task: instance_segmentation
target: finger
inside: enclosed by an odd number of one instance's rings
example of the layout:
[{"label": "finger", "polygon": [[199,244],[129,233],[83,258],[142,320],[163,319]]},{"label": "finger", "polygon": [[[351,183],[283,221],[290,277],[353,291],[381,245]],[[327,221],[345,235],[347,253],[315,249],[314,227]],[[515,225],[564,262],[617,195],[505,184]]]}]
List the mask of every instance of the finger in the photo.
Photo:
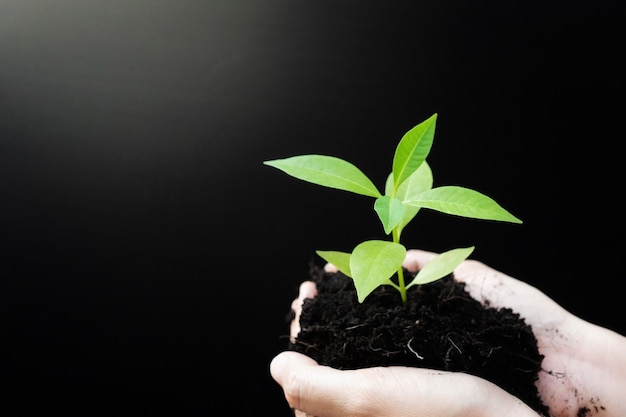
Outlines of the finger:
[{"label": "finger", "polygon": [[437,253],[416,249],[407,250],[405,259],[403,263],[403,267],[410,271],[415,272],[419,270],[438,255]]},{"label": "finger", "polygon": [[322,416],[327,417],[344,416],[345,408],[337,404],[351,397],[350,393],[351,389],[350,384],[346,384],[343,377],[345,373],[325,366],[320,366],[312,359],[302,354],[291,351],[281,353],[274,358],[270,364],[270,372],[275,381],[282,387],[285,397],[290,407],[296,410],[296,416]]},{"label": "finger", "polygon": [[[511,416],[536,416],[535,412],[518,399],[489,382],[465,373],[453,373],[420,368],[398,367],[376,367],[350,371],[340,370],[318,365],[313,359],[294,351],[287,351],[275,356],[270,365],[271,376],[281,385],[288,405],[301,413],[296,416],[340,417],[362,415],[397,417],[412,415],[428,415],[444,417],[466,415],[500,415],[502,409],[513,410]],[[483,413],[486,407],[486,398],[491,411]]]},{"label": "finger", "polygon": [[532,325],[536,334],[541,329],[552,324],[560,323],[570,314],[540,290],[520,280],[516,279],[475,260],[466,260],[454,270],[454,276],[456,280],[465,284],[467,290],[472,297],[483,304],[495,308],[510,308]]},{"label": "finger", "polygon": [[293,409],[300,409],[300,387],[302,375],[307,373],[308,369],[311,369],[318,364],[312,359],[304,355],[291,351],[287,351],[281,353],[274,357],[270,363],[270,373],[273,379],[282,387],[286,399],[289,405]]},{"label": "finger", "polygon": [[[531,286],[496,270],[476,260],[470,259],[461,263],[454,271],[454,278],[458,281],[464,283],[471,296],[482,303],[497,308],[508,307],[526,313],[532,305],[546,305],[547,297]],[[436,257],[437,253],[416,249],[409,249],[407,253],[403,266],[411,271],[419,270]]]},{"label": "finger", "polygon": [[293,301],[291,307],[294,312],[294,318],[290,324],[290,337],[292,342],[295,342],[295,338],[296,338],[300,331],[300,326],[299,322],[302,309],[302,305],[306,298],[312,298],[317,295],[317,291],[316,284],[311,281],[305,281],[300,284],[299,290],[299,294],[298,298]]},{"label": "finger", "polygon": [[[407,250],[405,259],[402,265],[409,271],[416,271],[420,269],[427,263],[437,256],[437,253],[421,250],[415,249]],[[326,263],[324,267],[324,271],[329,272],[338,272],[338,268],[334,265],[330,263]]]},{"label": "finger", "polygon": [[[362,415],[384,415],[391,417],[423,414],[443,416],[462,415],[460,411],[451,405],[450,398],[443,395],[434,395],[438,392],[448,392],[452,395],[458,395],[453,389],[449,391],[443,388],[444,382],[447,389],[454,380],[449,378],[449,374],[438,372],[434,375],[448,375],[442,382],[428,381],[433,378],[432,371],[424,369],[403,367],[375,368],[347,371],[319,365],[312,359],[302,354],[290,350],[275,356],[270,365],[271,376],[281,385],[286,399],[291,408],[298,410],[297,416],[340,417]],[[444,408],[453,412],[439,413],[437,408]],[[461,402],[463,409],[466,403]],[[468,392],[466,388],[460,392]]]}]

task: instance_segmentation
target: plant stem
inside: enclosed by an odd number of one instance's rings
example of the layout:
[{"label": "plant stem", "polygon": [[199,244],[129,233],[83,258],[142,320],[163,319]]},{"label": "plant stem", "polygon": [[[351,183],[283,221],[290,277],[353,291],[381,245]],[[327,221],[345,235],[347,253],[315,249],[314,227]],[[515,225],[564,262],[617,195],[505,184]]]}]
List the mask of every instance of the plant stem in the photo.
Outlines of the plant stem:
[{"label": "plant stem", "polygon": [[404,280],[403,269],[401,268],[403,267],[399,268],[397,273],[398,277],[399,288],[398,289],[400,293],[403,304],[407,302],[407,295],[406,288]]},{"label": "plant stem", "polygon": [[[406,288],[402,266],[397,270],[398,282],[398,290],[400,293],[403,304],[407,302],[407,295]],[[401,229],[400,227],[396,227],[392,229],[392,239],[394,243],[399,243],[400,239]]]}]

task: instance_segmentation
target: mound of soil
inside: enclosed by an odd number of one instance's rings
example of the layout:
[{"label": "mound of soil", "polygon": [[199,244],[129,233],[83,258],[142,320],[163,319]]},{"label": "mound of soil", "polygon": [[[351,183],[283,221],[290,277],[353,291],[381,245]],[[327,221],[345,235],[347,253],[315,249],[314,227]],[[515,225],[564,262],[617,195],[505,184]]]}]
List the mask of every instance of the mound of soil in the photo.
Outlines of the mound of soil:
[{"label": "mound of soil", "polygon": [[[470,297],[463,284],[455,281],[451,275],[429,284],[409,288],[407,302],[403,304],[397,290],[389,286],[381,286],[367,297],[362,304],[358,302],[352,279],[339,272],[329,273],[311,262],[310,279],[317,284],[318,294],[315,298],[305,300],[300,320],[301,330],[296,340],[288,343],[288,349],[300,352],[311,357],[321,364],[340,369],[352,369],[379,366],[408,366],[468,373],[489,380],[522,400],[541,415],[549,416],[548,409],[541,400],[535,385],[543,358],[538,350],[537,343],[531,328],[520,316],[509,309],[495,309],[484,305]],[[404,271],[408,283],[414,275],[410,271]],[[287,319],[293,318],[293,310]]]}]

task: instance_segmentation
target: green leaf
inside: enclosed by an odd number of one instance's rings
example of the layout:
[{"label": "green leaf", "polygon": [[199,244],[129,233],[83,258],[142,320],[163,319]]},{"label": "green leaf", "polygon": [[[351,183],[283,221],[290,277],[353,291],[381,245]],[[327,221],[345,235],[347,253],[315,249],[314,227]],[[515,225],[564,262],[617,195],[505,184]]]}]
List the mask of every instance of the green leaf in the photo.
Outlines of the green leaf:
[{"label": "green leaf", "polygon": [[[432,170],[426,160],[420,166],[413,174],[399,186],[396,192],[396,196],[401,200],[405,200],[432,188],[433,180]],[[416,216],[420,209],[420,207],[405,205],[405,213],[401,222],[397,225],[400,233],[409,222]],[[385,193],[390,196],[393,192],[393,173],[390,173],[387,179],[385,187]]]},{"label": "green leaf", "polygon": [[317,250],[316,252],[318,255],[329,263],[335,266],[340,271],[350,278],[352,278],[350,266],[350,253],[341,252],[337,251],[325,251]]},{"label": "green leaf", "polygon": [[418,194],[431,189],[433,184],[433,178],[432,171],[427,161],[424,161],[416,171],[399,186],[396,192],[396,197],[400,198],[402,201],[409,199]]},{"label": "green leaf", "polygon": [[414,285],[419,285],[429,283],[445,277],[454,271],[474,250],[474,246],[471,247],[455,249],[442,253],[426,264],[417,274],[413,281],[406,286],[407,289]]},{"label": "green leaf", "polygon": [[378,215],[383,225],[386,234],[390,234],[393,228],[397,226],[402,220],[406,210],[404,205],[398,198],[386,196],[382,196],[375,200],[374,208]]},{"label": "green leaf", "polygon": [[[403,200],[409,199],[415,195],[419,194],[432,188],[433,182],[433,178],[432,171],[427,161],[424,161],[416,171],[415,171],[400,185],[396,191],[395,196]],[[393,173],[390,173],[387,178],[385,185],[385,195],[393,196],[393,188],[394,184],[393,179]]]},{"label": "green leaf", "polygon": [[271,160],[262,162],[266,165],[274,167],[296,178],[319,185],[351,192],[376,198],[381,197],[380,193],[370,179],[360,170],[352,164],[342,159],[330,156],[312,154],[310,155],[303,155],[280,159]]},{"label": "green leaf", "polygon": [[436,113],[429,118],[414,127],[404,134],[396,149],[393,160],[392,170],[394,177],[394,189],[397,189],[422,164],[430,151],[434,138],[437,115]]},{"label": "green leaf", "polygon": [[404,246],[400,244],[387,241],[375,240],[370,240],[357,245],[353,251],[350,260],[350,267],[357,293],[358,301],[361,302],[375,289],[381,285],[391,282],[390,279],[398,270],[401,266],[406,256],[406,250]]},{"label": "green leaf", "polygon": [[477,191],[457,186],[445,186],[432,189],[419,194],[408,200],[403,201],[405,204],[413,206],[426,208],[453,215],[478,219],[489,220],[502,221],[514,223],[522,223],[522,221],[510,213],[489,197]]}]

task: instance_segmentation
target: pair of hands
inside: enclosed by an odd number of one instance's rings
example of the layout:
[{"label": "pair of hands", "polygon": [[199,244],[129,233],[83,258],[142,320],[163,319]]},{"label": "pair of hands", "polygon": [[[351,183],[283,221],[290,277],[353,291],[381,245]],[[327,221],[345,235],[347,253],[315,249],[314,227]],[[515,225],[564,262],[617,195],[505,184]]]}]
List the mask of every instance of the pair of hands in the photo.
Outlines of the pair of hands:
[{"label": "pair of hands", "polygon": [[[467,260],[454,271],[455,279],[465,283],[466,288],[472,297],[495,308],[509,308],[521,315],[532,328],[538,343],[539,351],[544,357],[537,385],[542,400],[550,409],[551,417],[626,417],[626,337],[578,318],[564,309],[536,288],[493,269],[476,260]],[[425,417],[537,417],[537,413],[520,400],[489,381],[468,374],[407,367],[377,367],[354,370],[339,370],[319,365],[309,357],[293,351],[286,351],[277,355],[270,364],[271,375],[282,388],[288,403],[295,411],[296,417],[312,416],[321,417]],[[299,331],[298,319],[303,299],[316,296],[315,283],[305,281],[300,287],[300,294],[291,306],[297,314],[291,325],[291,336],[296,337]],[[417,270],[435,257],[435,253],[419,250],[409,250],[403,266],[410,270]],[[326,269],[332,270],[333,266],[327,264]]]}]

